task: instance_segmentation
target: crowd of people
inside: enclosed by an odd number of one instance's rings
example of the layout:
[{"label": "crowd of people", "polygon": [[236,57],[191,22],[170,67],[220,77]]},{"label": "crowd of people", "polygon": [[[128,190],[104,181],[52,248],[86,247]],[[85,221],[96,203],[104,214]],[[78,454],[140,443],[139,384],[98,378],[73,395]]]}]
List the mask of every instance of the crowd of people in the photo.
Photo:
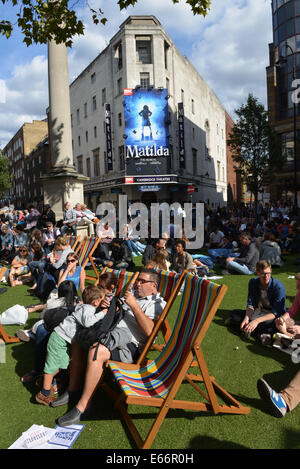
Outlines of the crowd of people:
[{"label": "crowd of people", "polygon": [[[121,361],[133,361],[143,346],[165,304],[158,292],[158,278],[154,268],[174,271],[180,273],[186,270],[200,276],[210,277],[216,275],[250,275],[244,310],[234,310],[226,322],[227,326],[235,328],[247,336],[252,336],[268,346],[272,343],[274,333],[278,331],[294,338],[300,338],[300,326],[294,320],[300,308],[300,274],[296,275],[298,293],[291,308],[287,310],[285,287],[281,282],[272,276],[272,267],[283,268],[287,254],[300,254],[300,222],[297,212],[292,204],[278,202],[258,205],[257,213],[250,207],[212,209],[205,203],[204,218],[204,247],[196,252],[190,248],[183,229],[180,239],[175,239],[171,233],[161,233],[158,239],[143,239],[133,234],[130,224],[123,227],[122,236],[118,238],[108,223],[103,225],[97,216],[84,205],[65,202],[63,219],[58,221],[50,206],[46,204],[40,212],[32,205],[26,210],[6,210],[0,216],[1,241],[0,258],[0,280],[13,287],[28,284],[30,293],[40,298],[42,303],[28,307],[28,312],[40,311],[40,320],[29,330],[18,330],[18,337],[25,341],[35,339],[35,368],[21,378],[24,384],[42,376],[41,389],[35,400],[44,405],[55,407],[69,403],[74,404],[72,410],[59,419],[59,425],[72,425],[78,422],[90,407],[93,395],[101,378],[105,362],[110,358]],[[104,318],[109,311],[111,298],[118,280],[111,274],[102,275],[97,286],[86,286],[85,269],[79,265],[79,259],[66,240],[65,233],[76,235],[79,225],[85,225],[90,236],[98,236],[100,240],[93,260],[100,270],[105,267],[127,270],[135,269],[134,257],[142,256],[142,268],[137,279],[135,295],[130,290],[125,293],[123,306],[125,315],[116,328],[114,340],[99,344],[96,358],[91,348],[88,352],[88,366],[84,369],[82,358],[84,351],[76,338],[78,330],[87,328]],[[273,416],[284,416],[287,410],[292,410],[300,400],[300,373],[288,389],[278,394],[262,378],[258,382],[258,390],[262,398],[273,405]],[[62,374],[65,379],[68,369],[67,386],[59,397],[55,396]],[[48,288],[46,297],[41,293],[46,272]],[[49,311],[53,316],[49,323]],[[294,261],[300,265],[300,258]]]}]

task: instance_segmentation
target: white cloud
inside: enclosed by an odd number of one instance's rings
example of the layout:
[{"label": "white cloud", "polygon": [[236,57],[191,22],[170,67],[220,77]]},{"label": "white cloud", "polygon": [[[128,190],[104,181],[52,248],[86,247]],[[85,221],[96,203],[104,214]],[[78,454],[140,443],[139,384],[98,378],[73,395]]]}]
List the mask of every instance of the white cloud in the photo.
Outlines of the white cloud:
[{"label": "white cloud", "polygon": [[[193,15],[188,5],[182,0],[175,6],[171,0],[139,0],[136,6],[120,12],[116,1],[94,0],[94,6],[91,0],[90,4],[93,9],[101,8],[108,19],[107,25],[94,25],[91,20],[91,13],[88,8],[79,9],[79,14],[86,26],[85,35],[75,38],[73,47],[69,51],[69,69],[70,81],[74,80],[91,61],[105,48],[112,36],[118,32],[120,26],[129,15],[155,15],[160,22],[182,54],[186,55],[219,98],[222,103],[230,113],[245,101],[250,91],[266,105],[266,79],[265,68],[268,63],[268,44],[272,39],[271,5],[269,0],[213,0],[211,9],[206,18]],[[36,55],[36,49],[32,48],[32,58],[26,62],[15,49],[13,54],[15,66],[12,70],[11,75],[5,78],[5,104],[0,102],[0,146],[4,146],[24,122],[44,118],[48,102],[47,55]]]}]

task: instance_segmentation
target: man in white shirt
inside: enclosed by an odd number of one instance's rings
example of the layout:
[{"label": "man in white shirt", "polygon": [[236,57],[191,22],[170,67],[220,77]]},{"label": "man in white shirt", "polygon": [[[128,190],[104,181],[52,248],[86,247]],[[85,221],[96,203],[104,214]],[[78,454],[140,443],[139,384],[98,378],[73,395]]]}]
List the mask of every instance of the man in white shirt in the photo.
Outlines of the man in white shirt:
[{"label": "man in white shirt", "polygon": [[[143,269],[140,273],[136,282],[136,298],[131,291],[127,290],[124,296],[124,306],[125,314],[123,319],[119,322],[118,327],[126,328],[131,334],[131,341],[127,346],[132,352],[132,360],[136,359],[139,353],[140,348],[144,346],[153,329],[155,323],[165,307],[166,302],[160,295],[157,290],[158,284],[158,276],[152,269]],[[96,359],[94,359],[94,348],[91,347],[88,354],[88,360],[84,386],[82,395],[76,406],[69,412],[63,416],[58,421],[59,425],[64,426],[72,425],[79,423],[81,414],[90,406],[91,400],[96,390],[101,378],[106,361],[111,360],[120,361],[121,355],[120,349],[115,349],[111,351],[103,345],[99,345],[98,351]],[[82,351],[76,343],[72,345],[72,358],[70,370],[70,377],[69,390],[51,404],[54,407],[68,403],[70,397],[81,385],[85,369],[83,368]]]}]

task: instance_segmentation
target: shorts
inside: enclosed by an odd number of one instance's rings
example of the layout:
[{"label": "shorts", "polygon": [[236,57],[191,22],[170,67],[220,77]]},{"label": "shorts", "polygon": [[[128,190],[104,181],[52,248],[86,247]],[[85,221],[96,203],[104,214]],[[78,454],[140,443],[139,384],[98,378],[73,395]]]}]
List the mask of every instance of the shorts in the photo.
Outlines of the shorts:
[{"label": "shorts", "polygon": [[[132,356],[132,360],[133,362],[137,360],[138,359],[140,354],[140,350],[138,346],[134,343],[132,342],[126,345],[126,347],[130,350]],[[111,357],[110,359],[114,361],[118,361],[121,362],[120,352],[118,348],[116,348],[111,351]]]},{"label": "shorts", "polygon": [[56,373],[60,369],[67,369],[69,365],[69,350],[68,343],[62,338],[54,331],[50,335],[48,342],[47,349],[47,354],[44,369],[44,373],[48,374],[52,374]]}]

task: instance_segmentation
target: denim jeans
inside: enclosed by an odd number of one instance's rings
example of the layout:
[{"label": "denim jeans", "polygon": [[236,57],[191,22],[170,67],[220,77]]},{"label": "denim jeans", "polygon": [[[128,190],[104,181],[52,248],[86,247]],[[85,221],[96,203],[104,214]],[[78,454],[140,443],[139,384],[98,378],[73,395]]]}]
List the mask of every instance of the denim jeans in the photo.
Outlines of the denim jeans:
[{"label": "denim jeans", "polygon": [[212,258],[208,256],[200,254],[193,254],[192,257],[193,259],[197,259],[198,260],[209,267],[211,269],[215,268],[214,267],[214,262]]},{"label": "denim jeans", "polygon": [[248,267],[244,264],[239,264],[238,262],[234,261],[229,261],[228,263],[227,261],[226,267],[229,271],[231,270],[236,272],[239,274],[248,275],[252,275],[253,273],[254,272],[250,271]]},{"label": "denim jeans", "polygon": [[37,283],[39,275],[43,274],[45,269],[46,261],[31,261],[28,265],[29,270],[36,283]]},{"label": "denim jeans", "polygon": [[74,235],[76,236],[77,234],[77,224],[75,224],[71,226],[70,226],[67,224],[63,225],[62,226],[60,229],[61,234],[63,235],[67,233],[68,229],[71,229]]},{"label": "denim jeans", "polygon": [[47,351],[47,344],[50,333],[46,329],[43,323],[37,328],[36,332],[35,347],[35,371],[42,372],[43,372],[44,368]]},{"label": "denim jeans", "polygon": [[210,257],[215,261],[219,258],[222,257],[236,257],[232,254],[232,250],[230,249],[221,248],[217,248],[215,249],[208,249],[208,251],[207,251]]}]

